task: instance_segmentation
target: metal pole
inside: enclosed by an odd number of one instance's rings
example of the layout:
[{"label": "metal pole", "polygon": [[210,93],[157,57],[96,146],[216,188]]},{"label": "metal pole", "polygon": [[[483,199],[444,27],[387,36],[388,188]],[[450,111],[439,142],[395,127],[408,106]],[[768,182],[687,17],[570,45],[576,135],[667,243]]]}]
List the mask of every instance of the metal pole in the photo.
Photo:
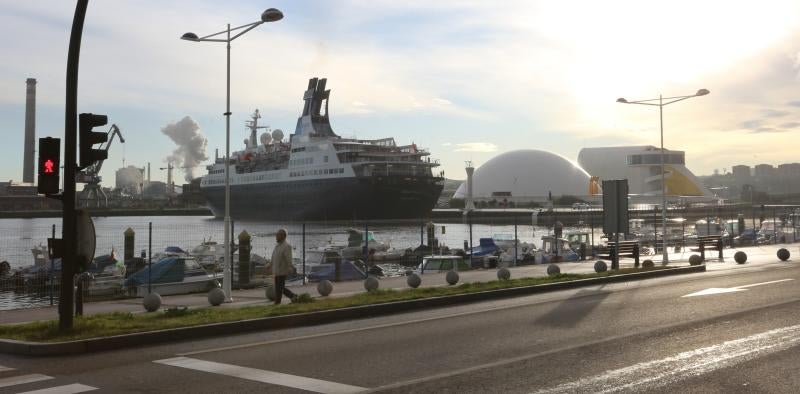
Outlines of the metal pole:
[{"label": "metal pole", "polygon": [[469,237],[470,259],[470,267],[473,267],[473,235],[472,224],[470,216],[471,211],[467,211],[467,215],[469,231]]},{"label": "metal pole", "polygon": [[[53,292],[54,282],[54,258],[50,256],[50,287],[49,291],[50,295],[50,305],[52,306],[54,303],[54,296]],[[52,238],[55,239],[56,226],[54,223],[52,226]],[[62,271],[63,269],[63,259],[62,261]],[[50,253],[52,256],[52,251]]]},{"label": "metal pole", "polygon": [[73,298],[74,276],[76,260],[77,228],[77,221],[75,209],[75,197],[76,189],[75,178],[77,170],[77,97],[79,58],[82,33],[86,12],[88,5],[88,0],[77,0],[69,43],[66,74],[65,125],[64,170],[64,188],[62,198],[63,213],[62,236],[63,247],[61,281],[59,305],[59,329],[64,330],[71,329],[73,325]]},{"label": "metal pole", "polygon": [[152,262],[152,222],[149,222],[148,229],[148,245],[149,249],[148,258],[148,294],[151,294],[152,290],[151,286]]},{"label": "metal pole", "polygon": [[306,281],[306,247],[305,243],[306,239],[306,225],[304,221],[302,224],[302,266],[303,282],[304,286],[307,282]]},{"label": "metal pole", "polygon": [[518,231],[517,220],[517,216],[514,216],[514,259],[513,266],[517,266],[518,253],[517,248],[518,250]]},{"label": "metal pole", "polygon": [[664,151],[663,113],[663,100],[662,95],[659,95],[659,108],[660,122],[661,156],[661,167],[662,189],[662,230],[664,233],[661,240],[664,242],[662,264],[668,264],[668,255],[666,245],[666,211],[667,207],[666,198],[665,170]]},{"label": "metal pole", "polygon": [[225,205],[224,228],[224,245],[225,252],[223,278],[223,290],[225,294],[225,302],[233,302],[231,291],[232,285],[232,263],[230,245],[230,230],[231,226],[230,219],[230,157],[230,117],[231,113],[230,108],[230,23],[227,26],[227,40],[226,45],[227,49],[226,86],[226,110],[225,114],[226,120],[226,141],[225,164]]},{"label": "metal pole", "polygon": [[[368,243],[369,239],[368,225],[368,221],[365,221],[364,240],[364,249],[363,247],[364,260],[365,278],[369,277],[368,273],[369,269],[368,265],[369,261],[368,262],[369,256],[369,247]],[[433,251],[430,252],[433,254]]]}]

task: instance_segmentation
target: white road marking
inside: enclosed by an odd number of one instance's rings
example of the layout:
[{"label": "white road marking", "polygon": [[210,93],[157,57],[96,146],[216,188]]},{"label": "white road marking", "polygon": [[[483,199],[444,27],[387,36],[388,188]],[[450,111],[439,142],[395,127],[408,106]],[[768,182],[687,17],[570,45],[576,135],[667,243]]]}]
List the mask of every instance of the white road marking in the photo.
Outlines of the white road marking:
[{"label": "white road marking", "polygon": [[783,282],[795,280],[790,278],[788,279],[784,279],[771,281],[752,284],[739,286],[728,288],[710,288],[682,296],[683,297],[689,297],[709,295],[717,294],[738,292],[745,291],[749,288],[752,287]]},{"label": "white road marking", "polygon": [[282,373],[208,361],[183,357],[174,358],[153,361],[156,363],[195,370],[277,385],[305,390],[318,393],[345,394],[363,392],[366,388]]},{"label": "white road marking", "polygon": [[15,369],[13,368],[7,367],[0,365],[0,372],[11,371]]},{"label": "white road marking", "polygon": [[18,394],[72,394],[86,392],[90,391],[97,390],[97,388],[90,386],[79,384],[72,384],[68,385],[59,386],[37,390],[24,392]]},{"label": "white road marking", "polygon": [[52,377],[46,375],[38,374],[26,374],[28,375],[23,375],[0,379],[0,388],[29,383],[53,379]]},{"label": "white road marking", "polygon": [[677,382],[689,378],[699,376],[762,356],[800,345],[800,325],[795,325],[765,332],[711,346],[684,352],[663,359],[646,362],[619,369],[606,371],[597,376],[589,377],[550,388],[537,391],[537,394],[588,392],[599,393],[624,392],[639,392]]}]

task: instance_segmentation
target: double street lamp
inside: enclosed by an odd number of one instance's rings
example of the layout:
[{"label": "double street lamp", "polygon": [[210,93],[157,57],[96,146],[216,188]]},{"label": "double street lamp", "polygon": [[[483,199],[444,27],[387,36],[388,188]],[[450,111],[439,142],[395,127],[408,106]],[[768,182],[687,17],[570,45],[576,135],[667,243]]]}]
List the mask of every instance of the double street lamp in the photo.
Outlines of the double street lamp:
[{"label": "double street lamp", "polygon": [[[181,39],[196,42],[225,42],[227,47],[227,66],[226,111],[224,115],[226,119],[226,127],[225,174],[224,242],[224,248],[225,256],[223,260],[223,290],[225,294],[226,302],[231,302],[232,272],[231,232],[230,207],[230,124],[230,50],[232,41],[263,23],[280,21],[283,17],[282,11],[270,7],[262,13],[259,21],[232,28],[227,23],[227,29],[220,32],[201,37],[194,33],[188,32],[182,35]],[[235,36],[231,36],[232,32],[236,32]]]},{"label": "double street lamp", "polygon": [[[701,89],[692,95],[668,97],[664,98],[659,94],[659,98],[633,101],[629,101],[624,98],[617,99],[617,103],[646,105],[659,107],[660,127],[660,161],[661,183],[662,209],[662,253],[663,251],[662,264],[668,264],[667,241],[666,218],[667,205],[666,200],[665,167],[664,150],[663,115],[663,107],[673,103],[695,97],[703,96],[711,93],[706,89]],[[654,224],[654,235],[656,234]]]}]

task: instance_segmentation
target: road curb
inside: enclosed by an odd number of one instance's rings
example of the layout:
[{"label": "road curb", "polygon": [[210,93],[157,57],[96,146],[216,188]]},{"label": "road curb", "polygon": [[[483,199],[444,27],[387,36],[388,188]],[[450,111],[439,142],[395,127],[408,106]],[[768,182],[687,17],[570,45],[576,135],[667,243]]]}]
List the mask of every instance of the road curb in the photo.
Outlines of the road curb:
[{"label": "road curb", "polygon": [[612,283],[691,273],[706,272],[706,265],[659,269],[634,273],[537,285],[491,290],[481,292],[384,303],[289,315],[253,319],[164,330],[135,333],[106,337],[73,341],[46,343],[0,339],[0,353],[27,356],[55,356],[98,352],[167,342],[265,330],[317,325],[352,319],[370,317],[451,305],[534,294],[601,284]]}]

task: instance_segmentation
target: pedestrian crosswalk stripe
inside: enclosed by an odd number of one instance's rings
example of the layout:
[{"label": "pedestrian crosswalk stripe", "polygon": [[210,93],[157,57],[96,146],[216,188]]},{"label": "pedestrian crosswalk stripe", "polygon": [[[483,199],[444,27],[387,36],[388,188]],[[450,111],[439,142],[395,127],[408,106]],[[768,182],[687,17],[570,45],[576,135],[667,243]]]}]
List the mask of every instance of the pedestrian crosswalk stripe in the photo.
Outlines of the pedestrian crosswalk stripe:
[{"label": "pedestrian crosswalk stripe", "polygon": [[67,385],[59,386],[37,390],[24,392],[18,394],[73,394],[97,390],[97,388],[81,384],[71,384]]},{"label": "pedestrian crosswalk stripe", "polygon": [[11,371],[15,369],[13,368],[7,367],[0,365],[0,372]]},{"label": "pedestrian crosswalk stripe", "polygon": [[46,375],[38,374],[29,374],[27,375],[23,375],[0,379],[0,388],[29,383],[53,379],[52,377]]},{"label": "pedestrian crosswalk stripe", "polygon": [[345,394],[363,392],[366,388],[282,373],[208,361],[183,357],[153,361],[156,363],[234,377],[254,381],[295,388],[318,393]]}]

